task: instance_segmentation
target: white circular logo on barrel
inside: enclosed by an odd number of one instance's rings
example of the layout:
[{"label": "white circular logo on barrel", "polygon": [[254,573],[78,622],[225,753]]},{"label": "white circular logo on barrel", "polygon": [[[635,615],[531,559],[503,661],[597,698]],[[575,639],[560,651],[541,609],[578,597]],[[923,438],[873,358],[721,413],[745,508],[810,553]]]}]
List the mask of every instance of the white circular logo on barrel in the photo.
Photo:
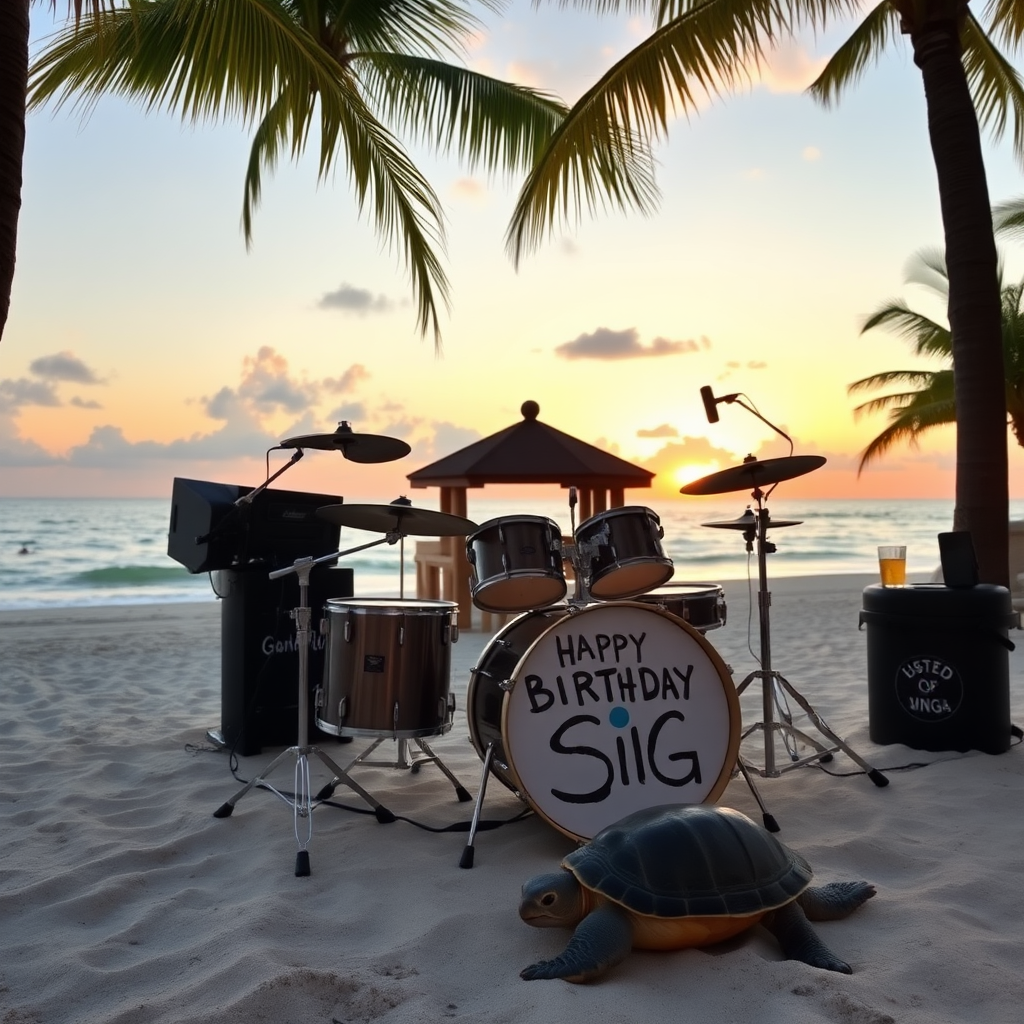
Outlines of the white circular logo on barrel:
[{"label": "white circular logo on barrel", "polygon": [[897,669],[895,683],[897,698],[900,705],[911,716],[923,722],[938,722],[949,718],[956,713],[962,701],[964,688],[957,668],[941,658],[922,656],[905,660]]},{"label": "white circular logo on barrel", "polygon": [[503,731],[512,768],[530,804],[559,829],[577,838],[590,838],[607,825],[636,810],[665,803],[698,803],[716,799],[727,783],[735,765],[739,740],[739,705],[727,670],[711,646],[695,631],[658,609],[622,603],[591,606],[574,615],[565,615],[541,635],[517,665],[503,712]]}]

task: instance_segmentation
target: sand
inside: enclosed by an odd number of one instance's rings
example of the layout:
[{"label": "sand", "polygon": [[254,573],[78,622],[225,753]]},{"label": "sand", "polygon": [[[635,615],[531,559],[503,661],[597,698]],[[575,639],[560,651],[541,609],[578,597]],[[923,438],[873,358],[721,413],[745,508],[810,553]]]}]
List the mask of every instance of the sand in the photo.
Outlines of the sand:
[{"label": "sand", "polygon": [[[294,876],[296,844],[290,807],[266,790],[250,791],[226,820],[212,813],[239,788],[225,752],[214,749],[204,734],[220,722],[220,617],[217,603],[4,613],[0,618],[0,737],[0,1021],[9,1024],[80,1022],[504,1022],[690,1021],[716,1022],[1017,1022],[1024,1004],[1024,765],[1017,746],[999,755],[915,750],[901,744],[877,746],[869,740],[866,639],[857,622],[866,576],[773,581],[772,665],[796,686],[853,749],[892,780],[879,789],[841,752],[829,766],[838,776],[807,766],[757,783],[788,844],[809,859],[819,879],[867,879],[878,895],[847,920],[817,925],[818,933],[854,970],[848,977],[784,960],[770,935],[758,928],[717,948],[633,954],[595,985],[520,980],[520,968],[561,951],[569,933],[528,927],[516,915],[520,885],[532,874],[554,868],[575,843],[536,815],[477,836],[472,870],[459,868],[465,833],[426,831],[403,820],[381,825],[345,787],[314,811],[310,877]],[[387,767],[358,767],[352,776],[394,813],[437,828],[468,820],[473,804],[457,802],[451,785],[429,764],[416,774]],[[453,730],[429,742],[469,791],[476,793],[482,762],[469,741],[464,699],[471,669],[493,636],[464,631],[454,649],[450,683],[458,704]],[[756,666],[748,649],[748,588],[745,582],[724,584],[730,622],[706,635],[739,680]],[[492,778],[484,811],[487,820],[514,818],[526,806]],[[1021,649],[1010,655],[1011,718],[1024,723]],[[761,818],[746,784],[732,780],[720,802]],[[238,777],[249,779],[281,751],[271,749],[238,761]],[[319,735],[313,740],[346,763],[356,750]],[[759,690],[743,696],[743,722],[759,718]],[[330,774],[314,759],[313,790]],[[272,779],[290,790],[290,764]]]}]

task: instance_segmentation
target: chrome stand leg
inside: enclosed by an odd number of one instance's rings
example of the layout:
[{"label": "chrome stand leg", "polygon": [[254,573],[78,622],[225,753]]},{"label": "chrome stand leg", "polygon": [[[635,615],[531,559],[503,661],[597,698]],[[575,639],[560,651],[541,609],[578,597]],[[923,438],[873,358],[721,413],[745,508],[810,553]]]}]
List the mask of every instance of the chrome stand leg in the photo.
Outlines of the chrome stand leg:
[{"label": "chrome stand leg", "polygon": [[475,853],[474,841],[479,822],[486,790],[487,783],[494,751],[494,745],[492,741],[487,746],[483,763],[482,773],[466,846],[461,857],[459,866],[464,869],[473,867]]}]

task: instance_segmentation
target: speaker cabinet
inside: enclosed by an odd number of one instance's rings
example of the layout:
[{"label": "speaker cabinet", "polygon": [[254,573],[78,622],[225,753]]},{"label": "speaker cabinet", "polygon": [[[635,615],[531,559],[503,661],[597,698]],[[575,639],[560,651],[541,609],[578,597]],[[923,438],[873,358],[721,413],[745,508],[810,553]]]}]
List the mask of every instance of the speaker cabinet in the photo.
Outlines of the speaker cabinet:
[{"label": "speaker cabinet", "polygon": [[[295,622],[290,613],[299,603],[299,579],[293,572],[272,581],[265,570],[225,570],[215,573],[214,584],[222,599],[222,726],[216,741],[244,756],[260,753],[263,747],[292,746],[298,741],[299,661]],[[311,568],[309,585],[310,627],[308,667],[309,712],[308,735],[311,739],[317,735],[313,719],[312,692],[321,680],[324,669],[326,637],[319,630],[327,599],[353,596],[353,569],[322,565]]]}]

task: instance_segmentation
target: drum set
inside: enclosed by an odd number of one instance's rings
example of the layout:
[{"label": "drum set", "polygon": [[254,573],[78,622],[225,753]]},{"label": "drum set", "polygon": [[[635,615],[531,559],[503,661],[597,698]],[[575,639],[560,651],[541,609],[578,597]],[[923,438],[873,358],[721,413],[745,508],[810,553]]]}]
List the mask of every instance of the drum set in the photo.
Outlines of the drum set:
[{"label": "drum set", "polygon": [[[466,699],[469,738],[483,766],[461,866],[470,868],[488,782],[491,774],[555,829],[581,842],[628,813],[660,804],[715,802],[736,773],[743,775],[771,831],[779,829],[752,781],[845,751],[881,786],[889,782],[833,733],[802,695],[771,666],[766,554],[776,549],[767,540],[768,528],[799,525],[796,521],[770,520],[763,487],[814,470],[824,458],[749,460],[684,487],[682,493],[707,494],[749,489],[756,504],[736,520],[702,525],[742,532],[748,552],[758,548],[761,649],[759,668],[739,683],[705,634],[727,624],[723,587],[711,583],[671,582],[675,568],[663,549],[661,519],[647,506],[624,506],[600,512],[575,525],[576,488],[569,488],[570,536],[552,519],[533,515],[505,516],[478,525],[460,516],[416,508],[404,497],[386,505],[330,505],[317,514],[339,525],[384,534],[378,540],[275,570],[270,577],[297,574],[300,604],[292,613],[297,629],[299,707],[298,740],[214,813],[225,818],[252,787],[267,788],[292,806],[298,850],[295,874],[308,875],[312,809],[343,784],[361,797],[383,824],[396,817],[350,776],[359,763],[412,770],[434,762],[453,785],[460,802],[473,799],[426,742],[453,729],[456,701],[450,689],[451,647],[459,639],[456,602],[405,598],[402,576],[399,599],[329,598],[320,629],[326,637],[323,679],[310,688],[307,651],[310,640],[309,576],[315,566],[379,544],[403,544],[406,536],[464,537],[473,604],[484,611],[513,616],[485,646],[470,675]],[[280,448],[335,448],[356,461],[389,461],[404,443],[340,430],[334,434],[289,439]],[[371,744],[344,768],[308,738],[310,699],[317,729],[340,740],[369,739]],[[762,720],[743,730],[739,696],[757,679],[762,682]],[[289,758],[295,761],[295,794],[281,793],[266,780]],[[793,698],[829,742],[823,743],[793,724],[786,697]],[[332,771],[331,783],[311,795],[309,758],[316,757]],[[757,766],[739,751],[743,741],[758,733],[764,736],[764,766]],[[384,762],[366,759],[387,739],[397,741],[397,758]],[[776,739],[784,742],[789,763],[776,760]]]}]

